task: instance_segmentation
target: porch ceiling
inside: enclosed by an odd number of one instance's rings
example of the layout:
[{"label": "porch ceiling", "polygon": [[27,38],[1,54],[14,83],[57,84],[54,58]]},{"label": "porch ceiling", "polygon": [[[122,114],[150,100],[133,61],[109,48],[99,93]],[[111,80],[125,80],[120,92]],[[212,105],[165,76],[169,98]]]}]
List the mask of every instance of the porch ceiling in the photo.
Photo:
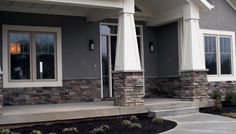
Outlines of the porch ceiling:
[{"label": "porch ceiling", "polygon": [[98,6],[90,6],[82,5],[70,4],[52,3],[54,2],[48,3],[33,1],[27,1],[5,0],[0,0],[0,11],[9,11],[18,12],[35,13],[50,14],[61,15],[80,16],[86,16],[89,22],[90,21],[94,21],[101,20],[108,17],[114,15],[112,14],[117,14],[117,12],[121,9],[119,8],[102,8]]}]

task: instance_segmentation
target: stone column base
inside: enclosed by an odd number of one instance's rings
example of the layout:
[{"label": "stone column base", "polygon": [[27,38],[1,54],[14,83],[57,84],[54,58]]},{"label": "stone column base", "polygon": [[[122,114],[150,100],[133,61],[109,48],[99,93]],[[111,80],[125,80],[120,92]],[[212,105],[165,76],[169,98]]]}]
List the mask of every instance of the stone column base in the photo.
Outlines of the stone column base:
[{"label": "stone column base", "polygon": [[207,70],[201,70],[199,71],[181,71],[180,74],[181,89],[180,98],[183,99],[191,100],[196,101],[203,101],[208,99],[209,98],[208,93],[208,87],[207,74]]},{"label": "stone column base", "polygon": [[144,79],[143,78],[143,72],[114,72],[113,75],[113,81],[114,99],[115,97],[114,105],[117,106],[123,106],[127,107],[132,106],[143,106],[144,102],[143,98],[144,96],[143,83]]}]

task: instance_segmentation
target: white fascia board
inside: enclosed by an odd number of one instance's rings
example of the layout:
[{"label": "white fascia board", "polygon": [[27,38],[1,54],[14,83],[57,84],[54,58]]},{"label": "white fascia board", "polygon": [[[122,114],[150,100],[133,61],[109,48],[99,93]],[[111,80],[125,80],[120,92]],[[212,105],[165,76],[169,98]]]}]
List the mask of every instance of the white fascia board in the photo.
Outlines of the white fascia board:
[{"label": "white fascia board", "polygon": [[191,0],[196,4],[197,4],[201,12],[202,11],[211,10],[213,7],[214,9],[214,6],[210,4],[207,0]]},{"label": "white fascia board", "polygon": [[231,6],[236,12],[236,0],[226,0]]},{"label": "white fascia board", "polygon": [[124,1],[122,0],[16,0],[18,1],[25,2],[38,3],[55,4],[63,5],[78,6],[92,7],[101,8],[117,8],[122,9],[124,5],[123,6]]}]

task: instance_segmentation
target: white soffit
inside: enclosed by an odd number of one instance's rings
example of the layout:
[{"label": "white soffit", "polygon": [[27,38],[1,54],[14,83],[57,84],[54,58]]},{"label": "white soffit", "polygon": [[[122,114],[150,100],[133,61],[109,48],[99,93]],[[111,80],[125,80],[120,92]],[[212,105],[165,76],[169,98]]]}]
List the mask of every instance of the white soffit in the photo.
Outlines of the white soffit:
[{"label": "white soffit", "polygon": [[226,0],[231,6],[236,12],[236,0]]}]

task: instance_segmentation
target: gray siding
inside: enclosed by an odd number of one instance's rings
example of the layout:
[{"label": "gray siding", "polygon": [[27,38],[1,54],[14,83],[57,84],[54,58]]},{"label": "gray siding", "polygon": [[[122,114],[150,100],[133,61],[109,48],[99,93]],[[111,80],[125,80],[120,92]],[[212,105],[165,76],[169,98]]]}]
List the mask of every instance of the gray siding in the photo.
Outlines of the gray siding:
[{"label": "gray siding", "polygon": [[[63,75],[63,79],[100,79],[100,66],[99,31],[98,23],[88,23],[85,18],[80,17],[60,16],[53,15],[31,14],[20,13],[6,12],[0,12],[0,24],[22,25],[37,26],[41,26],[62,27],[62,47]],[[89,39],[93,39],[96,45],[95,51],[90,52],[88,45]]]},{"label": "gray siding", "polygon": [[[100,79],[100,67],[99,32],[99,23],[90,23],[86,22],[86,18],[82,17],[62,16],[56,15],[34,14],[25,13],[5,12],[0,12],[0,24],[22,25],[35,26],[39,26],[62,27],[62,50],[63,78],[64,80],[75,79]],[[143,25],[144,47],[145,75],[148,77],[154,76],[171,75],[178,75],[178,50],[177,27],[177,23],[170,24],[159,27],[146,27],[144,22],[136,22],[137,25]],[[90,51],[88,47],[88,43],[89,39],[93,39],[95,41],[96,47],[95,51]],[[155,52],[150,54],[149,45],[150,41],[155,44]],[[106,20],[103,22],[108,22],[117,23],[117,20]],[[2,60],[2,55],[0,55],[0,63]],[[0,34],[2,33],[0,27]],[[0,45],[2,42],[0,40]]]},{"label": "gray siding", "polygon": [[[168,24],[154,28],[146,28],[144,31],[144,35],[145,35],[144,39],[144,43],[145,63],[145,73],[147,77],[160,76],[173,76],[178,75],[179,66],[178,49],[178,29],[176,21],[175,23]],[[154,53],[150,53],[149,47],[148,43],[151,41],[155,44],[155,48]]]},{"label": "gray siding", "polygon": [[215,6],[215,8],[210,11],[201,13],[200,16],[200,28],[203,29],[211,29],[218,30],[231,31],[235,31],[236,33],[236,13],[230,5],[224,0],[208,0],[211,4]]}]

